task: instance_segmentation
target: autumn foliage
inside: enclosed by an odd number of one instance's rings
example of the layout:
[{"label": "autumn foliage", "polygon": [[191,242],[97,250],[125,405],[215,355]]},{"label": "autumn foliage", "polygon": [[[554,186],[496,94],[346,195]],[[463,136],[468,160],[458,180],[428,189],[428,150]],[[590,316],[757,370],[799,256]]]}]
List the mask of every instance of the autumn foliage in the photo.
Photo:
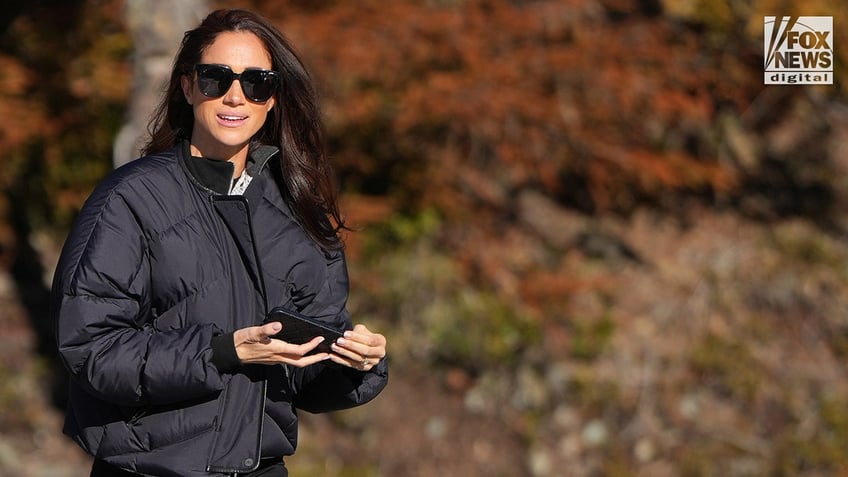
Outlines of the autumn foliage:
[{"label": "autumn foliage", "polygon": [[[762,45],[755,21],[774,7],[766,1],[750,3],[746,8],[721,6],[722,2],[627,1],[584,2],[577,0],[515,2],[488,0],[449,2],[314,2],[257,0],[227,3],[254,8],[278,20],[285,33],[298,45],[321,87],[331,150],[345,191],[392,198],[404,210],[433,206],[447,214],[477,214],[480,205],[509,216],[511,198],[524,189],[538,190],[566,206],[589,212],[629,212],[644,204],[674,209],[691,196],[708,203],[734,204],[757,184],[766,167],[762,158],[744,156],[727,141],[735,133],[762,134],[805,90],[766,91],[761,82]],[[4,125],[0,144],[23,162],[39,161],[58,182],[47,187],[59,210],[78,208],[81,193],[104,169],[85,166],[93,176],[65,171],[68,153],[108,164],[109,140],[121,119],[119,110],[127,92],[129,43],[120,25],[120,3],[47,2],[12,25],[5,41],[3,111],[14,111],[20,120]],[[4,171],[8,185],[21,171],[17,165]],[[74,41],[65,46],[65,32],[74,31]],[[841,94],[839,83],[824,95]],[[771,96],[771,104],[758,104],[761,96]],[[730,124],[726,117],[741,118],[741,124]]]},{"label": "autumn foliage", "polygon": [[[629,211],[643,203],[671,206],[678,199],[693,195],[709,199],[738,196],[753,171],[745,171],[727,151],[721,115],[745,115],[762,90],[760,41],[744,31],[717,32],[693,18],[668,18],[651,2],[522,2],[472,1],[427,5],[411,2],[355,2],[304,11],[265,7],[269,12],[286,12],[281,20],[288,34],[301,44],[323,87],[330,132],[340,172],[352,189],[368,193],[402,192],[445,210],[474,210],[480,204],[503,208],[516,192],[528,188],[539,189],[564,204],[589,211]],[[727,35],[722,43],[716,43],[715,35]]]}]

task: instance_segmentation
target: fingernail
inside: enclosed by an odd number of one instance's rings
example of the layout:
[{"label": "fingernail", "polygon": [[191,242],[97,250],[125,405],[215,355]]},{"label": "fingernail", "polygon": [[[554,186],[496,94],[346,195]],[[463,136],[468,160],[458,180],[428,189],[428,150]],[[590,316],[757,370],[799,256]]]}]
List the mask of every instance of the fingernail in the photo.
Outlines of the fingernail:
[{"label": "fingernail", "polygon": [[344,334],[345,337],[350,338],[352,336],[352,332],[350,331],[345,331]]},{"label": "fingernail", "polygon": [[276,332],[280,331],[282,327],[281,323],[277,322],[273,322],[275,323],[272,323],[272,329],[275,333]]},{"label": "fingernail", "polygon": [[344,338],[340,338],[336,340],[336,343],[339,345],[343,345],[347,342],[346,341]]}]

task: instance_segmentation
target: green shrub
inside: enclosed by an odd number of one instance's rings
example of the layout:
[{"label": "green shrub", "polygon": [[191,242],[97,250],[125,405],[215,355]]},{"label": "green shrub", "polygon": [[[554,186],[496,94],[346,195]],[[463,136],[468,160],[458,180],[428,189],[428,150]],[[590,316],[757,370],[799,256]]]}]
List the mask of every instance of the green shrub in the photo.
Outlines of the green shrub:
[{"label": "green shrub", "polygon": [[440,218],[433,211],[425,211],[416,215],[395,217],[373,229],[365,231],[365,257],[355,275],[363,277],[360,286],[355,288],[350,304],[360,316],[364,314],[379,322],[389,323],[393,350],[399,350],[406,355],[394,356],[400,360],[406,357],[476,370],[500,364],[514,365],[522,350],[538,342],[540,338],[539,328],[532,316],[521,309],[520,304],[508,302],[497,294],[468,278],[455,258],[439,247],[438,238],[441,225]]},{"label": "green shrub", "polygon": [[606,348],[615,330],[615,324],[612,319],[608,314],[604,315],[595,319],[576,317],[568,322],[570,330],[569,335],[571,339],[569,353],[573,358],[585,361],[594,361]]},{"label": "green shrub", "polygon": [[700,379],[720,395],[738,400],[743,404],[751,402],[755,397],[759,385],[763,377],[761,368],[751,355],[749,350],[744,343],[731,341],[712,333],[704,336],[696,346],[689,358],[690,367],[697,373]]}]

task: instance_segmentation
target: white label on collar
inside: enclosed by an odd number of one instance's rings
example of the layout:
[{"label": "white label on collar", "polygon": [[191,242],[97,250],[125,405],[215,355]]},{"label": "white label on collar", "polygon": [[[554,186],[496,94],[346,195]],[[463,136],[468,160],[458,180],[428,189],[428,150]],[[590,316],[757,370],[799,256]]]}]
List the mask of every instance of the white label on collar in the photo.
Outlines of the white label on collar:
[{"label": "white label on collar", "polygon": [[243,194],[253,178],[243,170],[242,174],[229,191],[229,195],[243,195]]}]

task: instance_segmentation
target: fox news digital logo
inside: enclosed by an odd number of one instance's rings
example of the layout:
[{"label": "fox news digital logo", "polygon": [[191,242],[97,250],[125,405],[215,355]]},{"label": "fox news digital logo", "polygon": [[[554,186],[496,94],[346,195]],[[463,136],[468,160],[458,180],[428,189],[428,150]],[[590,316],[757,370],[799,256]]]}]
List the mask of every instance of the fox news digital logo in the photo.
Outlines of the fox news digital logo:
[{"label": "fox news digital logo", "polygon": [[833,84],[833,64],[834,60],[833,43],[833,22],[831,16],[766,16],[764,26],[765,84]]}]

